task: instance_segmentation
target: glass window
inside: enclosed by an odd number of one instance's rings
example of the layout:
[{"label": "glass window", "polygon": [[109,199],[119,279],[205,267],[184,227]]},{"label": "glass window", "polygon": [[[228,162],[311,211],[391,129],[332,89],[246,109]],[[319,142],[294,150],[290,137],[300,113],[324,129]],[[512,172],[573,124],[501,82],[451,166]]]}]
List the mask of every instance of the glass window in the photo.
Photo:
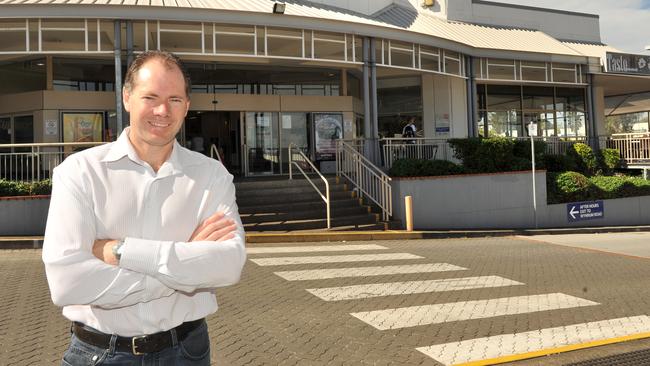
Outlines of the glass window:
[{"label": "glass window", "polygon": [[527,62],[521,61],[521,76],[522,80],[531,81],[547,81],[546,72],[546,64],[542,62]]},{"label": "glass window", "polygon": [[578,111],[585,112],[585,88],[556,88],[556,109],[561,110]]},{"label": "glass window", "polygon": [[172,31],[161,31],[160,36],[161,49],[172,52],[181,52],[200,53],[202,52],[201,33],[184,33]]},{"label": "glass window", "polygon": [[554,110],[553,88],[551,87],[523,86],[523,109],[528,110]]},{"label": "glass window", "polygon": [[645,111],[644,112],[632,113],[608,116],[606,118],[606,126],[608,134],[621,133],[641,133],[650,131],[650,119],[649,112]]},{"label": "glass window", "polygon": [[345,61],[345,44],[343,43],[327,41],[321,41],[314,38],[314,57],[320,59],[325,59],[334,60]]},{"label": "glass window", "polygon": [[515,65],[513,60],[487,59],[487,72],[489,79],[514,80],[515,78]]},{"label": "glass window", "polygon": [[302,50],[301,39],[295,39],[275,38],[269,37],[267,41],[268,49],[268,55],[271,56],[298,57],[302,57]]},{"label": "glass window", "polygon": [[0,64],[0,95],[5,94],[41,90],[45,89],[46,80],[45,59],[38,58]]},{"label": "glass window", "polygon": [[511,109],[520,110],[521,108],[521,90],[520,86],[500,85],[487,85],[487,105],[490,110],[513,110]]},{"label": "glass window", "polygon": [[415,67],[414,62],[414,57],[413,44],[391,41],[390,44],[391,65],[394,66],[406,67],[411,68]]},{"label": "glass window", "polygon": [[0,144],[10,144],[11,142],[11,118],[7,116],[3,117],[0,117]]},{"label": "glass window", "polygon": [[[227,34],[215,33],[216,53],[235,54],[243,54],[254,55],[255,37],[251,35],[245,35]],[[206,44],[206,48],[210,49],[211,45],[208,47]]]},{"label": "glass window", "polygon": [[42,51],[85,51],[85,32],[81,31],[59,30],[42,30]]},{"label": "glass window", "polygon": [[575,83],[577,82],[575,65],[571,64],[562,64],[552,63],[552,70],[553,82],[564,82]]},{"label": "glass window", "polygon": [[[387,43],[386,41],[377,39],[375,42],[375,60],[376,64],[386,64],[387,62],[387,58],[385,61],[383,57],[384,53],[384,47],[387,47]],[[363,43],[362,39],[360,39],[360,43]],[[363,52],[362,47],[360,49],[362,53]]]},{"label": "glass window", "polygon": [[460,57],[459,53],[448,51],[444,51],[444,72],[447,73],[457,75],[461,75]]},{"label": "glass window", "polygon": [[[145,34],[145,21],[133,21],[133,47],[135,51],[145,51],[146,40],[147,34]],[[90,35],[89,38],[93,38]],[[207,48],[207,43],[206,46]]]},{"label": "glass window", "polygon": [[[2,30],[3,25],[4,24],[0,23],[0,37],[2,38],[2,42],[0,42],[0,52],[7,52],[18,51],[20,52],[27,51],[26,38],[26,30]],[[24,22],[23,25],[24,28]]]},{"label": "glass window", "polygon": [[53,84],[55,90],[95,91],[114,91],[115,67],[112,59],[91,59],[53,58]]},{"label": "glass window", "polygon": [[436,71],[440,71],[439,59],[440,57],[440,52],[438,49],[429,47],[421,46],[420,49],[420,68],[424,70]]},{"label": "glass window", "polygon": [[18,116],[14,117],[14,143],[34,143],[34,136],[33,115],[27,115],[25,116]]},{"label": "glass window", "polygon": [[515,110],[511,110],[507,111],[487,111],[488,127],[488,132],[489,136],[500,136],[517,137],[524,136],[522,127],[521,126],[521,113]]},{"label": "glass window", "polygon": [[[101,44],[100,45],[101,51],[114,51],[114,25],[113,21],[107,20],[100,20],[100,32],[101,30],[100,40]],[[157,43],[150,41],[149,45],[149,49],[157,49]],[[155,22],[149,22],[149,32],[152,32],[152,24],[155,25]],[[157,38],[154,32],[152,35],[153,40],[157,40]]]}]

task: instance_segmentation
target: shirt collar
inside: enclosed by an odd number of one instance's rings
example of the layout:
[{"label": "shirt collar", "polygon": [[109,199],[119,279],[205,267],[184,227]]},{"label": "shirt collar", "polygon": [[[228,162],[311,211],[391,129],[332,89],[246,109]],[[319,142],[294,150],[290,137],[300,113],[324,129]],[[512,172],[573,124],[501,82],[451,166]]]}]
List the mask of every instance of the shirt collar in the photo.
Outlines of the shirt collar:
[{"label": "shirt collar", "polygon": [[[140,165],[146,165],[146,163],[139,157],[129,139],[130,127],[126,127],[122,132],[117,140],[111,146],[107,154],[102,160],[104,162],[114,162],[127,157],[132,161]],[[182,172],[181,168],[183,164],[181,154],[181,150],[182,148],[178,142],[174,140],[172,151],[168,159],[163,164],[157,173],[166,175],[177,174]]]}]

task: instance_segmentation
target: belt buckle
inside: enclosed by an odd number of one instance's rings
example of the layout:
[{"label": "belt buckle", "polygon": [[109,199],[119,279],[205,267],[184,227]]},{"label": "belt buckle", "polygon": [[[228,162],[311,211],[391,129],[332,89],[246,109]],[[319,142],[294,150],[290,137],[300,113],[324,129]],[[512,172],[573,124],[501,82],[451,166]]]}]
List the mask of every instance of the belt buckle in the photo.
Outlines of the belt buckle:
[{"label": "belt buckle", "polygon": [[148,336],[136,336],[132,338],[132,351],[134,355],[143,355],[146,353],[142,353],[137,350],[137,348],[136,341],[140,339],[144,339]]}]

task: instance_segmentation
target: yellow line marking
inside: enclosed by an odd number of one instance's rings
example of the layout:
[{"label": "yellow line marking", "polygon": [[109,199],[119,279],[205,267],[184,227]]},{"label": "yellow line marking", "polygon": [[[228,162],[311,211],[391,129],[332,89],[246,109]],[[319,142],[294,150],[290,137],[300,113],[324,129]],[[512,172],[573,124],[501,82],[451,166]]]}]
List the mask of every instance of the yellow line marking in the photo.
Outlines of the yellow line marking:
[{"label": "yellow line marking", "polygon": [[612,338],[565,346],[540,350],[519,354],[505,356],[494,358],[451,365],[454,366],[482,366],[498,364],[515,361],[533,358],[583,349],[618,343],[646,338],[650,338],[650,332],[645,332],[631,335]]}]

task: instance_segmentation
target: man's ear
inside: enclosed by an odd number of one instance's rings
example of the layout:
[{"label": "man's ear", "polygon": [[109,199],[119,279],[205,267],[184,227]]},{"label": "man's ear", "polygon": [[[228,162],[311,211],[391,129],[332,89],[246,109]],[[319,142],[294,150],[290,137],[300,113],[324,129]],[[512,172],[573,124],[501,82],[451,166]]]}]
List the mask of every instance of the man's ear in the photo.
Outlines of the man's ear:
[{"label": "man's ear", "polygon": [[128,112],[130,112],[130,95],[126,87],[123,87],[122,90],[122,96],[124,109]]},{"label": "man's ear", "polygon": [[186,108],[185,117],[186,117],[189,111],[190,105],[190,100],[188,99],[186,103]]}]

